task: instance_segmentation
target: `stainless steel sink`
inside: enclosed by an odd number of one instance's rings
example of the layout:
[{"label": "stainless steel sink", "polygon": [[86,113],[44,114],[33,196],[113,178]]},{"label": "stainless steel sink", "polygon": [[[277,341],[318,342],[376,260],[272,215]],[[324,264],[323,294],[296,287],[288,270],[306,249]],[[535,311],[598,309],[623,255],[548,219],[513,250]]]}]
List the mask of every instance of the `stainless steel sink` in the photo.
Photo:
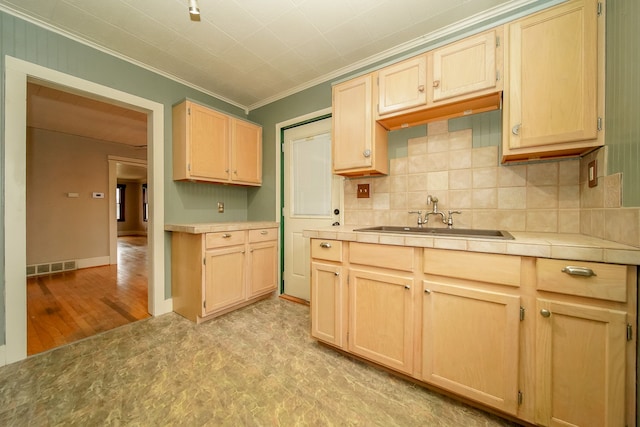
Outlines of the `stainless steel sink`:
[{"label": "stainless steel sink", "polygon": [[416,227],[389,226],[378,226],[356,229],[353,231],[360,232],[396,233],[405,234],[444,236],[474,238],[483,238],[496,239],[513,240],[514,238],[509,232],[501,230],[466,229],[431,228],[427,227],[422,228]]}]

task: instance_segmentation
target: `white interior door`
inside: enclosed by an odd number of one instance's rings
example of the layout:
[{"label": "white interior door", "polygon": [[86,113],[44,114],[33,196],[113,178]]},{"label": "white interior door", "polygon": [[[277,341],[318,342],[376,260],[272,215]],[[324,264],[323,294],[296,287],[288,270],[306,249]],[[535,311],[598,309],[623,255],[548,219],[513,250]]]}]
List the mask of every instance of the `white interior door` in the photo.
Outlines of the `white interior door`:
[{"label": "white interior door", "polygon": [[283,217],[284,229],[284,294],[309,301],[310,295],[310,256],[309,239],[303,237],[302,233],[304,229],[328,226],[341,222],[342,212],[342,187],[343,178],[331,173],[331,117],[323,120],[284,130],[284,159],[283,163],[284,173]]}]

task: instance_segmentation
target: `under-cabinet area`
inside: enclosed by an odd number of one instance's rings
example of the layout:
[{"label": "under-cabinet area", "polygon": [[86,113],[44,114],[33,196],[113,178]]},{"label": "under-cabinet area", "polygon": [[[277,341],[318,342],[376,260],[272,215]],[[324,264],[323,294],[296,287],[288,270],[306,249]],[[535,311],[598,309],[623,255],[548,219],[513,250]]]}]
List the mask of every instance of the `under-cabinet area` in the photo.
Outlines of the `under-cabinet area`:
[{"label": "under-cabinet area", "polygon": [[172,254],[171,258],[173,310],[188,319],[198,323],[247,305],[270,296],[277,288],[278,228],[276,223],[239,223],[229,224],[220,223],[216,224],[168,225],[164,228],[172,233]]},{"label": "under-cabinet area", "polygon": [[311,238],[311,333],[315,339],[369,361],[413,378],[418,381],[514,419],[537,425],[615,426],[634,425],[636,417],[636,369],[637,267],[629,264],[579,259],[559,259],[513,253],[495,253],[437,248],[416,238],[403,245],[392,240],[397,236],[387,236],[388,244],[374,243],[371,237],[358,238],[356,233],[348,233],[347,240],[322,238],[311,230],[305,234]]}]

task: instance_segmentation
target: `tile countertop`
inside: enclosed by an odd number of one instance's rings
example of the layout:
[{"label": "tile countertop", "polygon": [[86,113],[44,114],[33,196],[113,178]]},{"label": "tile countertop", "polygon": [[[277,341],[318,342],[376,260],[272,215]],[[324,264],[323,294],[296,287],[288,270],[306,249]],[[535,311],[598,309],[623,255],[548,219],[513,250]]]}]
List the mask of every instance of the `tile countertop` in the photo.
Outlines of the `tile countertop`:
[{"label": "tile countertop", "polygon": [[530,232],[510,232],[515,240],[500,240],[488,238],[475,238],[444,236],[421,236],[402,234],[371,232],[357,232],[353,230],[362,226],[349,226],[345,226],[321,228],[304,230],[303,237],[395,245],[445,249],[549,258],[599,262],[630,265],[640,265],[640,248],[579,234],[538,233]]},{"label": "tile countertop", "polygon": [[269,228],[276,228],[280,225],[276,222],[221,222],[215,223],[200,223],[178,224],[165,224],[164,231],[180,232],[194,234],[200,234],[212,232],[216,232],[233,231],[258,229]]}]

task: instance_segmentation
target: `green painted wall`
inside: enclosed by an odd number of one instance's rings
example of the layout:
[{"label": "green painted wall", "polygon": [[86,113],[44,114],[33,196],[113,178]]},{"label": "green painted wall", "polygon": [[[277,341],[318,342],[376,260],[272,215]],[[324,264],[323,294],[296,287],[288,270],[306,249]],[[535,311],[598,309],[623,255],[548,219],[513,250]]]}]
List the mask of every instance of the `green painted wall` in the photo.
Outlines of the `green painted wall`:
[{"label": "green painted wall", "polygon": [[606,12],[607,16],[606,39],[606,100],[605,137],[608,148],[608,174],[622,172],[623,184],[623,207],[640,207],[640,26],[637,21],[640,16],[640,2],[632,0],[613,0],[607,2]]},{"label": "green painted wall", "polygon": [[[245,116],[243,110],[159,75],[29,23],[0,11],[0,68],[4,81],[4,57],[8,55],[87,80],[164,104],[165,108],[164,127],[165,136],[164,147],[165,165],[165,205],[155,209],[164,209],[166,222],[230,221],[247,219],[247,190],[241,187],[190,183],[174,183],[171,176],[172,165],[171,136],[171,106],[187,97],[235,115]],[[5,342],[5,320],[4,281],[0,281],[0,345]],[[166,282],[165,294],[170,297],[170,233],[165,234]],[[0,86],[0,128],[4,129],[4,82]],[[217,200],[224,201],[226,210],[224,214],[217,214],[215,208]],[[2,144],[0,154],[4,159],[4,132],[1,131]],[[4,259],[5,248],[0,243],[0,259]],[[0,232],[0,242],[4,242],[4,228]],[[4,266],[0,264],[0,277],[4,277]],[[0,221],[5,221],[0,211]]]}]

